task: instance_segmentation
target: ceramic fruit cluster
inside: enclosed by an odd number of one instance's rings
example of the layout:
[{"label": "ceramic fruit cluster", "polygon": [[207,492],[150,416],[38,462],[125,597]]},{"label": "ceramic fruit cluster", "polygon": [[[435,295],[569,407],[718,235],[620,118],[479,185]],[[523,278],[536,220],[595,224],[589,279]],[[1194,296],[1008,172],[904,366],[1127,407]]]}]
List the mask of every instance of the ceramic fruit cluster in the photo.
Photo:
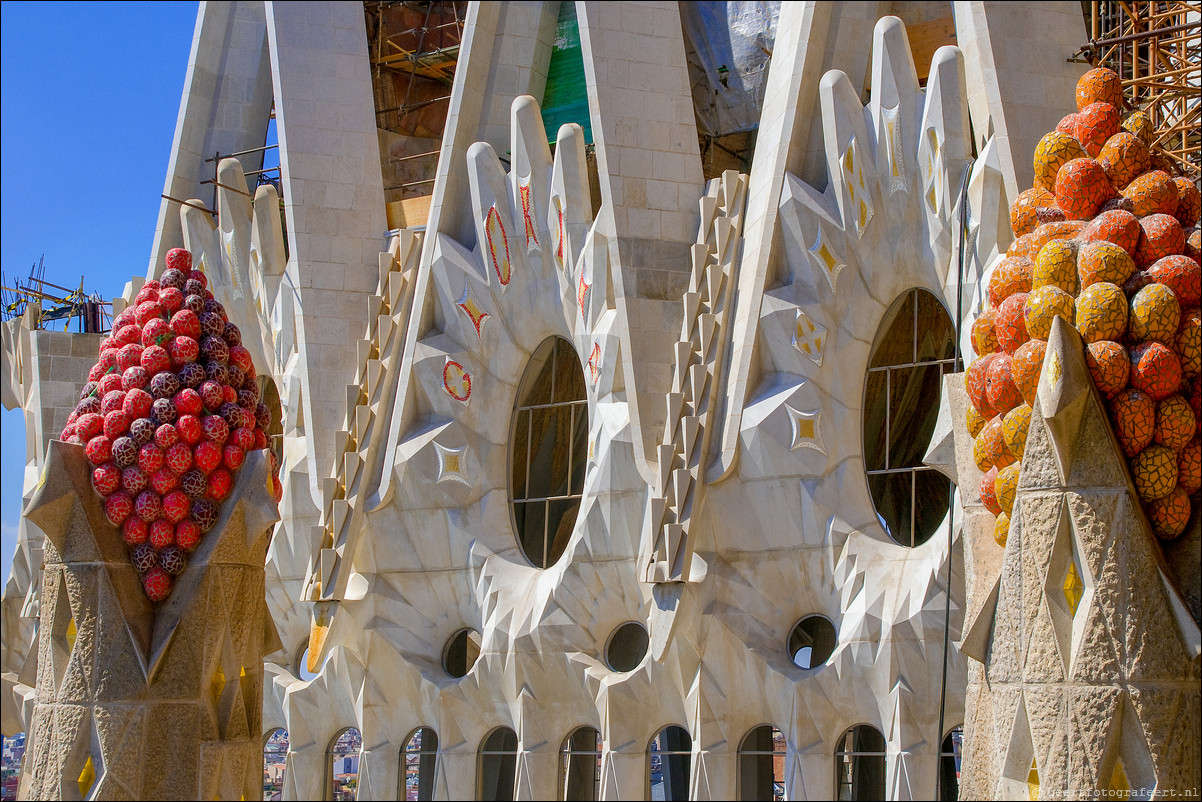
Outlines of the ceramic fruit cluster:
[{"label": "ceramic fruit cluster", "polygon": [[1157,536],[1168,541],[1180,535],[1198,508],[1202,454],[1199,435],[1202,352],[1200,237],[1198,226],[1202,197],[1192,180],[1171,175],[1172,166],[1151,150],[1151,124],[1141,111],[1121,119],[1122,87],[1116,72],[1093,68],[1076,85],[1077,109],[1041,140],[1034,153],[1034,186],[1020,194],[1009,211],[1015,240],[988,280],[988,306],[972,326],[972,345],[978,357],[964,375],[972,405],[965,422],[975,439],[974,456],[984,475],[979,488],[982,501],[996,516],[994,538],[1004,547],[1033,403],[1053,319],[1058,315],[1076,327],[1085,342],[1085,358],[1095,384],[1105,398],[1111,422],[1150,523]]},{"label": "ceramic fruit cluster", "polygon": [[[107,519],[120,529],[148,598],[157,603],[169,596],[175,579],[186,567],[189,555],[218,520],[219,506],[227,497],[249,451],[266,448],[272,421],[269,407],[262,401],[250,353],[241,343],[241,334],[208,288],[205,273],[192,267],[191,253],[178,247],[166,255],[166,268],[158,281],[146,281],[129,308],[117,315],[60,439],[83,446],[93,468],[92,485],[103,499]],[[272,452],[272,492],[277,503],[282,493],[276,458]]]}]

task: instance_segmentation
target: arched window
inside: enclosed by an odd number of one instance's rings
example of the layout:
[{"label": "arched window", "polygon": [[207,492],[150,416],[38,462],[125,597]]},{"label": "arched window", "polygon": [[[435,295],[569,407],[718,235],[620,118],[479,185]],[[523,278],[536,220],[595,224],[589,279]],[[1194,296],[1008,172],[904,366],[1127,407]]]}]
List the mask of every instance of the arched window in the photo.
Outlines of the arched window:
[{"label": "arched window", "polygon": [[509,727],[498,727],[490,732],[482,741],[478,756],[478,799],[502,802],[509,802],[514,799],[517,755],[517,734]]},{"label": "arched window", "polygon": [[602,742],[600,734],[595,728],[585,726],[574,730],[564,741],[561,747],[559,795],[560,800],[591,802],[600,799],[601,760]]},{"label": "arched window", "polygon": [[940,799],[944,802],[955,802],[958,798],[958,791],[962,753],[963,727],[959,725],[950,731],[943,741],[940,758]]},{"label": "arched window", "polygon": [[438,746],[438,739],[434,729],[427,727],[420,727],[412,733],[406,742],[401,754],[401,775],[403,782],[403,794],[398,797],[411,802],[426,802],[433,799],[433,788]]},{"label": "arched window", "polygon": [[743,739],[739,747],[738,800],[766,800],[777,802],[784,800],[785,740],[783,735],[775,726],[763,725],[751,730]]},{"label": "arched window", "polygon": [[648,800],[688,800],[691,757],[691,737],[684,728],[674,725],[669,725],[658,732],[647,747],[649,792]]},{"label": "arched window", "polygon": [[340,731],[330,743],[327,764],[329,780],[327,784],[328,798],[340,802],[348,802],[357,798],[357,792],[360,760],[362,749],[362,735],[356,727],[349,727]]},{"label": "arched window", "polygon": [[896,300],[885,315],[876,337],[869,365],[864,402],[863,434],[865,467],[872,498],[881,523],[893,539],[904,546],[916,546],[926,541],[948,512],[950,481],[938,472],[921,464],[934,430],[940,404],[942,376],[955,370],[955,333],[953,323],[938,298],[926,290],[912,289]]},{"label": "arched window", "polygon": [[263,798],[264,802],[282,799],[286,758],[289,746],[288,731],[282,728],[276,728],[269,732],[264,739],[263,756],[264,761]]},{"label": "arched window", "polygon": [[0,789],[4,800],[15,800],[17,796],[17,791],[22,763],[26,746],[26,733],[21,732],[11,736],[0,735],[0,749],[3,755],[3,761],[0,765],[0,778],[2,782]]},{"label": "arched window", "polygon": [[525,555],[536,567],[545,568],[555,563],[564,551],[576,520],[582,494],[586,464],[589,422],[585,383],[579,360],[571,343],[561,337],[551,337],[535,351],[520,382],[511,430],[511,468],[510,497],[517,539]]},{"label": "arched window", "polygon": [[870,725],[857,725],[847,730],[838,740],[835,755],[836,783],[836,797],[841,802],[850,802],[862,800],[879,800],[885,798],[886,760],[886,743],[882,734]]}]

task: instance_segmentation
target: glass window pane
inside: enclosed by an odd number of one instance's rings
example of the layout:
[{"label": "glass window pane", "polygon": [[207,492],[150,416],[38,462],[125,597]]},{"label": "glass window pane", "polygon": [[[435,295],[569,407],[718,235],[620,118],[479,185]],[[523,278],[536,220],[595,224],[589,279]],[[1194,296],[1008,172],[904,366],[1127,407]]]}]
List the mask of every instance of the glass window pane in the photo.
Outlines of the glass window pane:
[{"label": "glass window pane", "polygon": [[545,536],[546,504],[545,500],[534,502],[514,502],[515,523],[518,529],[518,535],[521,547],[531,561],[536,565],[543,568],[543,548]]},{"label": "glass window pane", "polygon": [[553,359],[554,348],[549,347],[545,348],[540,347],[533,356],[530,363],[527,367],[523,379],[521,406],[532,406],[549,404],[552,400],[552,385],[554,376]]},{"label": "glass window pane", "polygon": [[569,406],[532,409],[531,426],[533,445],[530,461],[527,498],[539,498],[567,495],[569,477],[568,472],[570,433],[572,411]]},{"label": "glass window pane", "polygon": [[571,456],[571,481],[570,492],[574,495],[579,495],[583,493],[583,487],[588,458],[589,421],[587,404],[578,404],[573,406],[572,440],[570,452]]},{"label": "glass window pane", "polygon": [[936,532],[945,518],[949,508],[951,483],[947,477],[932,469],[924,469],[915,472],[915,544],[924,542]]},{"label": "glass window pane", "polygon": [[556,342],[556,371],[553,402],[562,403],[582,400],[587,398],[583,372],[576,353],[572,345],[566,339],[558,338]]},{"label": "glass window pane", "polygon": [[864,457],[866,470],[880,470],[886,468],[886,416],[888,409],[888,398],[886,393],[887,371],[876,371],[868,373],[863,413],[864,417]]},{"label": "glass window pane", "polygon": [[938,298],[929,292],[917,291],[918,307],[916,361],[933,361],[954,358],[954,323]]},{"label": "glass window pane", "polygon": [[526,498],[527,494],[527,474],[531,411],[527,410],[518,410],[511,447],[512,457],[511,477],[512,497],[516,499]]},{"label": "glass window pane", "polygon": [[941,367],[933,365],[919,367],[890,369],[889,416],[889,468],[917,467],[922,465],[922,459],[930,443],[938,415],[939,400],[941,395]]},{"label": "glass window pane", "polygon": [[881,474],[869,476],[869,485],[881,523],[893,539],[904,545],[911,545],[912,479],[909,471],[895,474]]},{"label": "glass window pane", "polygon": [[880,325],[876,346],[869,364],[870,368],[892,365],[906,364],[912,361],[914,353],[913,334],[915,303],[914,292],[909,292],[901,303],[895,304],[886,314]]},{"label": "glass window pane", "polygon": [[549,542],[547,552],[547,565],[556,562],[566,548],[575,524],[580,503],[579,499],[565,499],[548,501],[548,511],[547,530]]}]

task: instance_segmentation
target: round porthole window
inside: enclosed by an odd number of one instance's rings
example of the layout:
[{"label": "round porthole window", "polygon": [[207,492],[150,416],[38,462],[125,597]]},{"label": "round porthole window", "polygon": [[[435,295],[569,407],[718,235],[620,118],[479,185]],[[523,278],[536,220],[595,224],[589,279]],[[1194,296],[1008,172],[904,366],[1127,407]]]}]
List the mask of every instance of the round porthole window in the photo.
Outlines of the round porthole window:
[{"label": "round porthole window", "polygon": [[830,620],[820,615],[812,615],[804,618],[794,626],[788,638],[787,651],[791,661],[800,668],[805,669],[815,668],[825,663],[833,653],[837,640],[836,631]]},{"label": "round porthole window", "polygon": [[955,370],[955,333],[952,321],[938,298],[926,290],[912,288],[895,301],[885,315],[876,337],[868,369],[863,410],[864,462],[873,503],[882,526],[897,543],[913,547],[926,541],[949,511],[950,481],[937,471],[921,463],[933,434],[939,410],[943,376]]},{"label": "round porthole window", "polygon": [[647,652],[649,644],[649,634],[642,624],[631,621],[623,624],[616,628],[609,638],[605,652],[605,659],[610,668],[619,672],[630,672],[640,665]]},{"label": "round porthole window", "polygon": [[510,449],[510,498],[516,535],[523,553],[535,567],[548,568],[562,556],[574,527],[582,497],[587,455],[589,423],[585,381],[578,357],[571,343],[560,337],[550,337],[535,350],[520,382],[511,428]]},{"label": "round porthole window", "polygon": [[447,674],[456,679],[465,676],[473,667],[480,654],[481,638],[478,632],[472,629],[466,628],[460,630],[449,639],[443,653],[443,667]]}]

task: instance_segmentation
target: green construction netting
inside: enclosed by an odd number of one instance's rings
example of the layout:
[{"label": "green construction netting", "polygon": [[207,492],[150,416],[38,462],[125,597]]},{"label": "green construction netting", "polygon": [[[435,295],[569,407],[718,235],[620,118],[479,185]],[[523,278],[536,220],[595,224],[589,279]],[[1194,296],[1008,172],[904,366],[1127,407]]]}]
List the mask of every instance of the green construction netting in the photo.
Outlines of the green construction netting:
[{"label": "green construction netting", "polygon": [[576,123],[582,126],[587,144],[593,142],[582,51],[575,6],[575,2],[561,2],[555,41],[548,69],[548,76],[542,104],[542,114],[548,141],[554,144],[559,128],[565,123]]}]

